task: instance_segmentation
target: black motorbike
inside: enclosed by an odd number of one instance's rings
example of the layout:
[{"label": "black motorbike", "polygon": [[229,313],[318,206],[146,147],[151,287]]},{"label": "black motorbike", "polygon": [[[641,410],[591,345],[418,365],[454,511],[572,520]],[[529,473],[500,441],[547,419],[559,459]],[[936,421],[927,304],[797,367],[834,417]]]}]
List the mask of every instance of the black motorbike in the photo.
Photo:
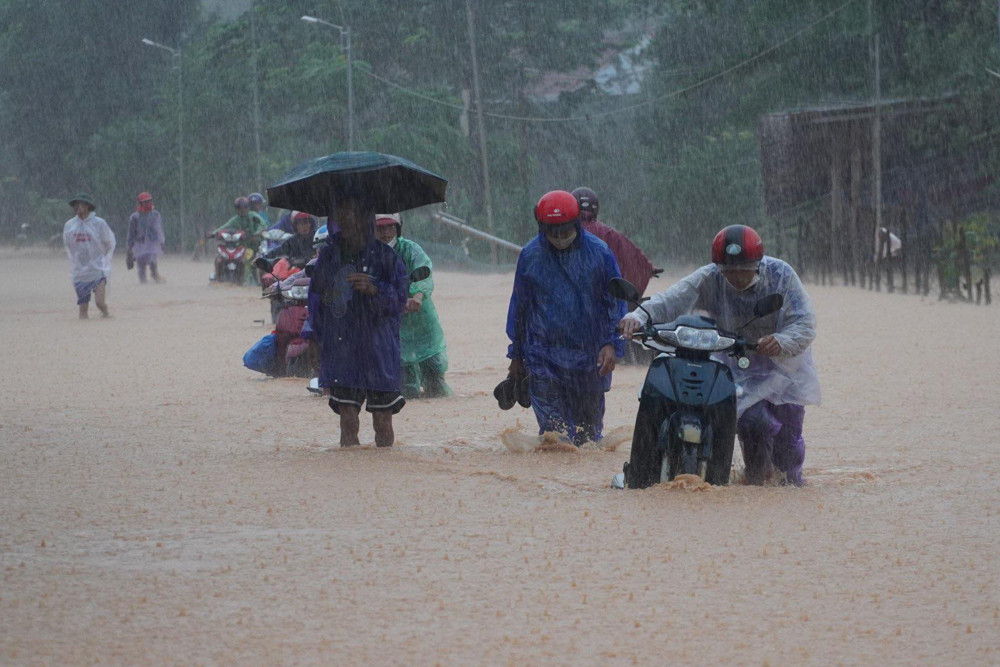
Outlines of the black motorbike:
[{"label": "black motorbike", "polygon": [[[698,315],[684,315],[669,323],[655,324],[650,316],[645,327],[632,337],[656,353],[640,393],[630,459],[624,466],[622,475],[617,476],[615,487],[644,488],[663,481],[670,481],[680,474],[696,475],[712,485],[725,485],[729,481],[736,431],[737,388],[729,367],[711,355],[722,354],[737,358],[739,368],[749,368],[746,352],[756,348],[756,343],[746,341],[738,333],[755,320],[780,310],[784,298],[778,293],[761,298],[755,305],[752,319],[735,332],[721,331],[713,319]],[[627,301],[642,308],[636,288],[622,278],[614,278],[609,285],[609,292],[616,298]]]}]

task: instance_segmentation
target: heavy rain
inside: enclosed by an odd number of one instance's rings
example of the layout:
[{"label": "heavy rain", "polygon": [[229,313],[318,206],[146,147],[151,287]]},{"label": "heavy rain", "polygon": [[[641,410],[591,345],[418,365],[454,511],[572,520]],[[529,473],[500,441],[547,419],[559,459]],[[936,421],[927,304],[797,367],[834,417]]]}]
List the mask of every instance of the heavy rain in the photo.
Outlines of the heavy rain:
[{"label": "heavy rain", "polygon": [[715,0],[0,0],[0,603],[0,664],[1000,664],[1000,488],[996,279],[1000,250],[1000,6],[985,0]]}]

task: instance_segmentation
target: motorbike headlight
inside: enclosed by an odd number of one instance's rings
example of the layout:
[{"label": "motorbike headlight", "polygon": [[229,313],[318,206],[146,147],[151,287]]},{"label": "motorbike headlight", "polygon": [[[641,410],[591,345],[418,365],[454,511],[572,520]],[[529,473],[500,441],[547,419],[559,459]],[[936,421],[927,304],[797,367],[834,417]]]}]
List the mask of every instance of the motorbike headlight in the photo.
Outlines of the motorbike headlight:
[{"label": "motorbike headlight", "polygon": [[235,235],[231,233],[224,232],[220,234],[221,237],[224,242],[230,242],[234,240]]},{"label": "motorbike headlight", "polygon": [[300,285],[298,286],[294,286],[288,289],[281,291],[284,297],[291,300],[306,300],[308,297],[308,293],[309,287]]},{"label": "motorbike headlight", "polygon": [[673,332],[677,346],[693,349],[713,351],[727,349],[736,342],[733,338],[722,336],[714,329],[702,329],[684,326],[680,326]]}]

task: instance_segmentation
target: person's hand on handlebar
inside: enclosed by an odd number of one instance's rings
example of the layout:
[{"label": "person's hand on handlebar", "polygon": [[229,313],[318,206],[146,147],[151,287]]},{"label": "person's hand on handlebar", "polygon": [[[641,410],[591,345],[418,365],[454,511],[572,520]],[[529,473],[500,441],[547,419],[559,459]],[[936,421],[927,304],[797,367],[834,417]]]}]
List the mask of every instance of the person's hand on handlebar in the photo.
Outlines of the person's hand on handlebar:
[{"label": "person's hand on handlebar", "polygon": [[635,316],[630,313],[621,319],[617,327],[618,329],[626,339],[630,339],[635,332],[643,328],[642,322]]},{"label": "person's hand on handlebar", "polygon": [[758,340],[756,347],[756,352],[764,356],[773,357],[780,355],[782,351],[780,345],[773,335],[767,335]]}]

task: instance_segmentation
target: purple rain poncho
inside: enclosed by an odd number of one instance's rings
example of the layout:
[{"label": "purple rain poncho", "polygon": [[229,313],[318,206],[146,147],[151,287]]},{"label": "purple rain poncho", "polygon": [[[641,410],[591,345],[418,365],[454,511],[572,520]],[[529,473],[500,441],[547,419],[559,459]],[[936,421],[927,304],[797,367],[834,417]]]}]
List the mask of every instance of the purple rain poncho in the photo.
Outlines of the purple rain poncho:
[{"label": "purple rain poncho", "polygon": [[[355,257],[346,257],[342,249],[342,235],[339,231],[331,236],[328,244],[322,248],[315,266],[310,286],[308,323],[312,338],[320,342],[321,348],[319,386],[324,388],[341,387],[381,391],[401,392],[400,320],[408,293],[408,281],[404,265],[395,250],[374,238],[374,216],[366,230],[367,243]],[[361,272],[370,274],[378,291],[373,297],[354,291],[347,281],[347,274]]]},{"label": "purple rain poncho", "polygon": [[146,213],[138,211],[133,212],[129,218],[126,245],[126,249],[138,262],[155,263],[163,253],[163,247],[165,240],[160,212],[154,209]]}]

